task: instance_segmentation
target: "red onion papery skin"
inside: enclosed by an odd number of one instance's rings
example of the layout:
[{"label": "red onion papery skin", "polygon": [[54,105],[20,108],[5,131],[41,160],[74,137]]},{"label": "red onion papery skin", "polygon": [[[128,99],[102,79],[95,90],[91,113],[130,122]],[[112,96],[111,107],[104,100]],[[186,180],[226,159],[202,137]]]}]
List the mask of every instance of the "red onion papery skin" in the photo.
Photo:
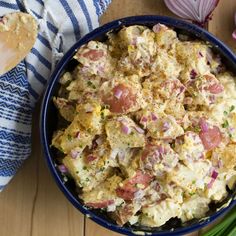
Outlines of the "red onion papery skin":
[{"label": "red onion papery skin", "polygon": [[182,18],[187,19],[185,20],[190,20],[194,23],[204,27],[211,18],[212,14],[212,13],[218,4],[220,0],[164,0],[165,3],[168,8],[175,14]]}]

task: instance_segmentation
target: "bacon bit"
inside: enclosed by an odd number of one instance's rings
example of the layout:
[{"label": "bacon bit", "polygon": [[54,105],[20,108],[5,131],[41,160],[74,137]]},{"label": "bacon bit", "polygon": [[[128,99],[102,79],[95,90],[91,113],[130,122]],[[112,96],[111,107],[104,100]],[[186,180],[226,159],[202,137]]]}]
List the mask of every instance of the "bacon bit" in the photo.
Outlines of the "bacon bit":
[{"label": "bacon bit", "polygon": [[97,202],[89,202],[85,203],[85,206],[90,207],[95,209],[99,209],[108,207],[110,205],[114,204],[115,201],[113,200],[103,200],[105,201]]},{"label": "bacon bit", "polygon": [[89,154],[86,158],[86,162],[89,163],[90,163],[97,159],[97,156],[95,156],[91,154]]},{"label": "bacon bit", "polygon": [[197,73],[193,68],[190,73],[190,79],[194,80],[196,78],[197,74]]},{"label": "bacon bit", "polygon": [[89,60],[96,61],[100,59],[100,58],[104,56],[104,52],[102,50],[98,50],[93,49],[89,50],[89,51],[82,54],[82,56],[89,59]]},{"label": "bacon bit", "polygon": [[221,143],[222,137],[220,130],[218,127],[214,126],[213,128],[209,128],[206,132],[201,131],[199,134],[200,137],[204,146],[205,150],[211,150],[218,146]]}]

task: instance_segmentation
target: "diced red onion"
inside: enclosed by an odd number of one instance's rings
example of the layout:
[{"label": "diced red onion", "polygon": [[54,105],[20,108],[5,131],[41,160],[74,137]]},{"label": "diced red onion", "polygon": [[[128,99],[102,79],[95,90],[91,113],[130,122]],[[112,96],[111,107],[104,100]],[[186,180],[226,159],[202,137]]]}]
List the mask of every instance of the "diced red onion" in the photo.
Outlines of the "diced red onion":
[{"label": "diced red onion", "polygon": [[60,164],[62,165],[58,165],[58,168],[61,173],[67,173],[68,171],[68,170],[64,164]]},{"label": "diced red onion", "polygon": [[203,57],[203,55],[199,50],[199,56],[202,57]]},{"label": "diced red onion", "polygon": [[144,116],[142,116],[140,120],[140,123],[146,123],[148,120],[148,118]]},{"label": "diced red onion", "polygon": [[214,169],[211,175],[211,178],[216,179],[218,176],[218,172],[215,170]]},{"label": "diced red onion", "polygon": [[161,29],[160,24],[157,24],[153,26],[153,31],[156,33],[158,33],[160,30]]},{"label": "diced red onion", "polygon": [[166,121],[163,123],[162,129],[163,131],[167,131],[170,127],[170,123]]},{"label": "diced red onion", "polygon": [[218,169],[219,168],[223,167],[223,163],[222,160],[218,160],[217,165]]},{"label": "diced red onion", "polygon": [[165,150],[163,146],[158,146],[158,150],[160,154],[164,154]]},{"label": "diced red onion", "polygon": [[156,121],[158,118],[154,113],[151,113],[152,121]]},{"label": "diced red onion", "polygon": [[118,89],[116,90],[115,91],[114,96],[118,99],[120,99],[122,95],[123,91],[122,93],[122,90]]},{"label": "diced red onion", "polygon": [[194,80],[196,78],[197,74],[197,73],[193,68],[190,73],[190,79]]},{"label": "diced red onion", "polygon": [[123,151],[119,151],[118,154],[117,154],[120,161],[123,161],[125,157],[125,152]]},{"label": "diced red onion", "polygon": [[100,137],[98,138],[97,138],[95,142],[99,145],[101,145],[103,141],[104,140]]},{"label": "diced red onion", "polygon": [[219,0],[169,0],[164,0],[167,6],[172,12],[181,17],[185,19],[191,20],[201,25],[204,25],[211,17],[211,15],[213,11],[216,7],[219,1]]},{"label": "diced red onion", "polygon": [[207,184],[207,188],[210,189],[213,185],[215,181],[215,179],[211,178],[211,181]]},{"label": "diced red onion", "polygon": [[117,121],[122,122],[124,121],[124,118],[123,117],[119,117],[118,116]]},{"label": "diced red onion", "polygon": [[88,113],[93,112],[94,109],[93,108],[90,104],[87,104],[85,107],[85,112]]},{"label": "diced red onion", "polygon": [[80,139],[80,134],[79,130],[76,134],[76,138],[79,139]]},{"label": "diced red onion", "polygon": [[140,189],[134,193],[134,198],[135,200],[139,200],[143,198],[145,194],[145,192],[141,189]]},{"label": "diced red onion", "polygon": [[72,150],[70,154],[73,159],[76,159],[77,158],[79,153],[77,151],[73,150]]},{"label": "diced red onion", "polygon": [[144,134],[145,131],[139,127],[138,126],[134,126],[134,128],[138,133],[143,134]]},{"label": "diced red onion", "polygon": [[202,117],[199,122],[200,127],[203,132],[207,132],[209,128],[207,123]]},{"label": "diced red onion", "polygon": [[131,130],[126,124],[122,123],[121,129],[123,133],[127,134],[127,135],[131,133]]},{"label": "diced red onion", "polygon": [[236,130],[235,129],[234,127],[230,127],[229,130],[230,133],[232,133]]}]

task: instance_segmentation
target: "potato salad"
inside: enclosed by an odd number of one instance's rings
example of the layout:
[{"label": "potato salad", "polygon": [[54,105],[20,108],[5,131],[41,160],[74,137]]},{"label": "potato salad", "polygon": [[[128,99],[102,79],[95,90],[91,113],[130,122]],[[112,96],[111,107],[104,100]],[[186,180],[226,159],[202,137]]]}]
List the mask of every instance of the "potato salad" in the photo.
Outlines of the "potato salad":
[{"label": "potato salad", "polygon": [[195,218],[203,218],[209,210],[209,203],[222,201],[228,194],[228,190],[234,188],[236,176],[236,95],[235,76],[226,68],[219,55],[213,52],[211,45],[197,39],[191,39],[162,24],[157,24],[152,29],[141,25],[123,27],[119,32],[107,34],[107,39],[103,42],[91,41],[79,48],[73,59],[77,64],[73,70],[65,72],[60,79],[60,89],[53,101],[66,125],[58,128],[53,137],[52,144],[63,157],[58,167],[65,175],[73,178],[79,190],[79,197],[87,208],[104,210],[118,225],[132,224],[154,227],[162,226],[169,220],[176,217],[185,222]]}]

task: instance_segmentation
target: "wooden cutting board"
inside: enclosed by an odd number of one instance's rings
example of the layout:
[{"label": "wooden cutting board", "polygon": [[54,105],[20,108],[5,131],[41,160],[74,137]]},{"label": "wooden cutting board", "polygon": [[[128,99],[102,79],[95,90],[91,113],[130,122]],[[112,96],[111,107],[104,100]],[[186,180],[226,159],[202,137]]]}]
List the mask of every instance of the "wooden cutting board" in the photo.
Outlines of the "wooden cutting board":
[{"label": "wooden cutting board", "polygon": [[[39,109],[40,103],[34,115],[33,138],[33,148],[31,158],[27,160],[24,166],[15,177],[11,183],[0,195],[0,220],[1,224],[0,231],[0,235],[19,236],[112,236],[120,235],[107,230],[87,219],[70,204],[60,191],[53,180],[47,168],[42,156],[39,138],[39,129],[38,125]],[[173,15],[165,6],[162,0],[113,0],[107,12],[101,19],[102,24],[111,20],[126,16],[146,14]],[[232,40],[231,35],[234,28],[233,19],[233,15],[236,10],[236,0],[222,0],[215,11],[213,19],[209,24],[209,31],[216,35],[234,50],[236,51],[236,42]],[[191,235],[199,235],[197,232]]]}]

